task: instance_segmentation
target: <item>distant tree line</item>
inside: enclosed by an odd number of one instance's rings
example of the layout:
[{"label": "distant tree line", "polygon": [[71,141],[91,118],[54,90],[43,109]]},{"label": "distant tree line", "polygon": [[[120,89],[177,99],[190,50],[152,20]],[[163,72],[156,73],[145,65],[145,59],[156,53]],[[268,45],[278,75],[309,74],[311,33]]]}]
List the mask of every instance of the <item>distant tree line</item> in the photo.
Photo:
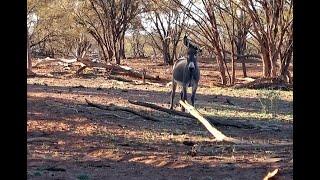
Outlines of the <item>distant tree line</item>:
[{"label": "distant tree line", "polygon": [[164,64],[172,65],[185,51],[181,40],[184,34],[189,34],[192,40],[201,46],[204,50],[202,55],[210,58],[217,64],[222,84],[234,84],[236,79],[235,68],[237,62],[241,64],[243,76],[247,77],[246,63],[248,59],[259,59],[262,63],[262,77],[268,78],[281,77],[292,83],[292,75],[289,70],[293,55],[293,3],[289,0],[262,0],[258,1],[248,0],[174,0],[170,1],[166,0],[76,0],[72,1],[64,0],[28,0],[28,67],[31,71],[31,58],[37,56],[69,56],[80,58],[93,49],[97,49],[102,58],[106,62],[112,62],[119,64],[130,55],[138,58],[150,56],[156,57],[160,55]]}]

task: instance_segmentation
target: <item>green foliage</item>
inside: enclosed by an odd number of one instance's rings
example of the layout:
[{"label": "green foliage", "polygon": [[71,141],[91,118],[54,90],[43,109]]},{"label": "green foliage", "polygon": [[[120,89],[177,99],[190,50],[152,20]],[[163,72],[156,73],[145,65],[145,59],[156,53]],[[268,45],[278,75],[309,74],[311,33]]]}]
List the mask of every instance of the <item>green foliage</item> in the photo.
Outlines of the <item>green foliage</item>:
[{"label": "green foliage", "polygon": [[28,21],[31,21],[31,16],[36,17],[33,24],[28,23],[30,41],[33,48],[45,51],[52,51],[56,54],[64,56],[69,54],[77,44],[79,40],[84,33],[87,33],[76,22],[74,12],[76,11],[77,7],[76,1],[69,1],[65,0],[59,1],[54,0],[50,1],[32,0],[28,0],[28,13],[30,13]]}]

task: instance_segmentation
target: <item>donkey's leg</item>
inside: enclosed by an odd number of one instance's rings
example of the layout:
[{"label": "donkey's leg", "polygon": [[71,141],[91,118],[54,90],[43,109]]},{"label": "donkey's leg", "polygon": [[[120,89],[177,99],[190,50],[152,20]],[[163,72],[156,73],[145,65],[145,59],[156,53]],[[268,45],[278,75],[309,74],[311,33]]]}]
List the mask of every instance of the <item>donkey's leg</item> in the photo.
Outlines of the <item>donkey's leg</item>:
[{"label": "donkey's leg", "polygon": [[[185,86],[183,86],[181,94],[181,100],[185,102],[186,100],[187,102],[187,87]],[[181,109],[184,113],[185,112],[185,108],[182,106],[181,105]]]},{"label": "donkey's leg", "polygon": [[192,91],[191,100],[192,106],[194,106],[195,96],[197,90],[198,84],[194,84],[192,87]]},{"label": "donkey's leg", "polygon": [[[180,95],[180,99],[183,100],[183,90],[181,89]],[[182,105],[179,103],[180,108],[183,109]]]},{"label": "donkey's leg", "polygon": [[173,109],[173,102],[175,95],[176,87],[177,83],[173,81],[172,82],[172,86],[171,99],[170,109]]}]

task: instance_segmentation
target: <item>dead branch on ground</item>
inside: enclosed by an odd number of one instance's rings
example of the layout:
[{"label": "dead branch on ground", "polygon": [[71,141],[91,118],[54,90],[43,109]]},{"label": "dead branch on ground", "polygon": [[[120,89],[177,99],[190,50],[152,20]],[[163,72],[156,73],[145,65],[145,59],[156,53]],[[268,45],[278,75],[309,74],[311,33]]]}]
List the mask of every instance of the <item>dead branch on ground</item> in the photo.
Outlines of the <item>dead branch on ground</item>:
[{"label": "dead branch on ground", "polygon": [[37,142],[46,141],[51,142],[55,142],[52,138],[42,137],[36,137],[32,138],[28,138],[27,140],[27,143],[35,142],[39,141]]},{"label": "dead branch on ground", "polygon": [[270,172],[268,172],[268,174],[262,179],[264,180],[268,180],[276,175],[278,171],[278,169],[277,167],[274,171]]},{"label": "dead branch on ground", "polygon": [[242,88],[255,89],[268,89],[266,88],[273,89],[279,89],[288,90],[292,90],[292,85],[287,83],[282,79],[278,77],[274,77],[276,78],[262,78],[256,79],[252,81],[247,83],[239,84],[235,85],[234,88],[238,89]]},{"label": "dead branch on ground", "polygon": [[131,113],[139,116],[147,120],[156,121],[154,122],[159,122],[160,120],[154,117],[150,116],[145,113],[138,112],[132,109],[124,107],[112,105],[102,105],[93,103],[86,99],[85,100],[89,106],[95,107],[103,110],[114,111],[123,111]]},{"label": "dead branch on ground", "polygon": [[183,102],[181,99],[179,102],[188,112],[202,123],[206,128],[218,141],[222,141],[231,142],[237,144],[242,144],[247,142],[241,141],[240,140],[230,137],[229,137],[225,135],[210,124],[210,122],[201,115],[199,111],[198,111],[192,106],[186,102]]},{"label": "dead branch on ground", "polygon": [[[151,103],[139,101],[128,100],[129,103],[137,105],[151,108],[157,110],[165,112],[172,115],[177,115],[185,117],[194,119],[196,117],[194,117],[188,113],[183,112],[179,111],[173,110],[156,105]],[[206,119],[209,119],[212,124],[219,126],[230,126],[240,128],[252,129],[257,128],[261,128],[255,125],[238,121],[221,120],[209,118]]]},{"label": "dead branch on ground", "polygon": [[129,79],[126,79],[118,76],[110,75],[106,78],[109,79],[111,79],[119,81],[127,82],[132,83],[134,83],[134,81]]},{"label": "dead branch on ground", "polygon": [[72,64],[77,65],[75,64],[82,66],[77,71],[75,74],[78,75],[82,73],[84,69],[89,68],[97,67],[101,67],[107,69],[111,69],[113,73],[114,72],[120,73],[126,75],[137,78],[140,78],[141,80],[146,79],[154,81],[164,81],[158,76],[153,76],[146,73],[148,72],[141,70],[143,71],[139,71],[127,66],[124,66],[112,64],[107,64],[98,62],[94,62],[87,58],[67,59],[62,59],[45,58],[45,59],[39,62],[35,65],[32,67],[38,67],[39,65],[48,64],[52,63],[57,62],[63,63],[68,65]]}]

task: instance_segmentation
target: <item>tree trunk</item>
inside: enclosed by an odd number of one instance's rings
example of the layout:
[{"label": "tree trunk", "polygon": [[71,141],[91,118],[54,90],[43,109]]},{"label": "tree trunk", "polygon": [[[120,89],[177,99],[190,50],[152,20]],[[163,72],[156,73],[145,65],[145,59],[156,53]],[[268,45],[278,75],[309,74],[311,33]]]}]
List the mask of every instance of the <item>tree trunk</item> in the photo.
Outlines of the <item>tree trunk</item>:
[{"label": "tree trunk", "polygon": [[102,44],[103,43],[98,43],[101,49],[103,56],[104,59],[107,64],[108,62],[109,57],[108,57]]},{"label": "tree trunk", "polygon": [[262,52],[261,56],[263,65],[263,77],[267,78],[270,77],[271,77],[271,66],[270,57],[268,51],[266,50],[262,47],[262,51],[261,54]]},{"label": "tree trunk", "polygon": [[169,65],[173,65],[174,63],[174,59],[177,59],[177,44],[173,44],[172,50],[172,54],[170,58]]},{"label": "tree trunk", "polygon": [[121,42],[118,41],[114,42],[114,50],[115,56],[116,64],[120,65],[120,43]]},{"label": "tree trunk", "polygon": [[241,62],[242,65],[243,77],[247,77],[246,66],[244,60],[244,58],[241,58],[242,64]]},{"label": "tree trunk", "polygon": [[32,63],[30,48],[29,35],[27,35],[27,70],[31,72],[32,72]]},{"label": "tree trunk", "polygon": [[[241,40],[241,37],[240,37],[238,38],[237,39],[237,45],[236,43],[237,54],[241,56],[240,57],[237,57],[237,62],[241,62],[242,66],[243,76],[244,78],[247,77],[247,74],[245,62],[245,58],[243,57],[242,57],[244,54],[246,47],[246,43],[245,39],[242,38]],[[240,34],[239,32],[238,34]]]},{"label": "tree trunk", "polygon": [[126,59],[125,52],[125,46],[124,48],[125,41],[124,43],[125,38],[124,37],[125,34],[124,31],[121,35],[120,42],[120,47],[119,54],[122,59]]},{"label": "tree trunk", "polygon": [[167,44],[165,43],[163,43],[163,56],[164,64],[170,64],[170,57],[169,48]]},{"label": "tree trunk", "polygon": [[232,61],[232,73],[231,80],[231,84],[232,86],[235,82],[235,59],[233,56]]},{"label": "tree trunk", "polygon": [[293,49],[294,48],[290,47],[287,52],[286,51],[283,57],[281,57],[280,75],[281,76],[285,77],[288,83],[292,84],[292,80],[289,70],[289,66],[292,60],[292,53]]},{"label": "tree trunk", "polygon": [[235,51],[234,47],[234,43],[232,40],[231,45],[231,56],[232,60],[231,58],[232,62],[232,70],[231,83],[229,84],[234,85],[235,81],[235,64],[236,66],[235,62],[234,49]]},{"label": "tree trunk", "polygon": [[270,60],[271,71],[270,69],[271,73],[271,75],[270,73],[271,77],[276,77],[277,75],[277,66],[276,61]]},{"label": "tree trunk", "polygon": [[221,52],[221,48],[220,50],[217,46],[216,48],[216,57],[217,63],[219,67],[219,69],[221,81],[222,84],[225,85],[227,84],[226,74],[225,73],[225,69],[223,61],[223,58]]}]

